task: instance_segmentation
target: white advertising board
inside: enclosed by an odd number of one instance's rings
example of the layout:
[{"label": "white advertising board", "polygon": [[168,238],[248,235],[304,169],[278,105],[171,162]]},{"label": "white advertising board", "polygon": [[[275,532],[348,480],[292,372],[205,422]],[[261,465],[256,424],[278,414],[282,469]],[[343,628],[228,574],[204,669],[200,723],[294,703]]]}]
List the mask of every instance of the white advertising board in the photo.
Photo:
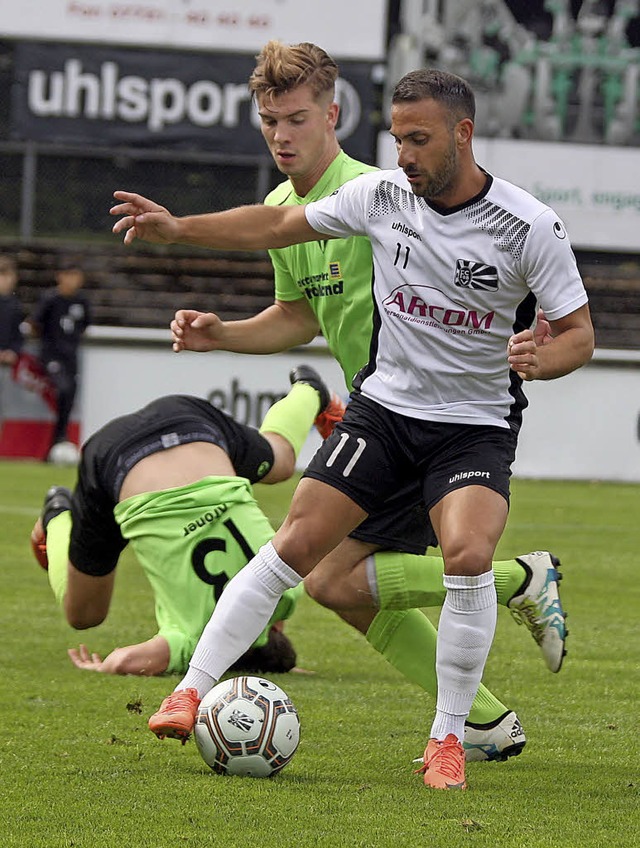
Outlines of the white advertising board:
[{"label": "white advertising board", "polygon": [[386,29],[387,0],[324,0],[320,3],[313,0],[179,0],[145,0],[141,2],[116,2],[110,0],[10,0],[0,0],[0,36],[67,41],[89,41],[122,45],[158,46],[215,51],[241,51],[257,53],[267,41],[274,38],[290,43],[314,41],[336,57],[376,60],[383,58]]},{"label": "white advertising board", "polygon": [[[302,362],[309,362],[337,392],[346,398],[346,390],[341,372],[323,344],[269,356],[254,356],[220,352],[209,354],[173,354],[167,342],[131,345],[125,339],[119,344],[113,337],[102,342],[95,331],[83,348],[81,421],[83,440],[114,416],[125,413],[161,395],[169,393],[189,393],[206,397],[245,423],[258,426],[269,405],[289,389],[288,370]],[[610,351],[597,352],[592,364],[556,381],[530,383],[524,387],[531,406],[526,410],[514,471],[515,477],[640,482],[640,354],[619,353],[617,360]],[[313,430],[298,461],[303,468],[320,442]]]},{"label": "white advertising board", "polygon": [[[172,353],[165,331],[91,327],[82,346],[81,389],[74,417],[82,442],[113,417],[127,413],[166,393],[191,394],[206,398],[242,422],[258,428],[269,406],[289,390],[289,369],[305,362],[316,368],[331,387],[346,399],[347,393],[341,371],[320,338],[311,345],[282,354],[256,356],[219,352],[210,354]],[[640,352],[597,350],[591,364],[559,380],[526,383],[525,391],[530,403],[524,414],[524,421],[513,471],[519,478],[598,480],[640,483]],[[34,454],[10,450],[6,456],[40,456],[48,448],[52,415],[37,393],[15,386],[7,396],[7,416],[33,444]],[[313,428],[298,460],[299,469],[306,466],[321,440]]]},{"label": "white advertising board", "polygon": [[[125,414],[164,394],[191,394],[206,398],[242,422],[252,426],[259,426],[269,406],[285,394],[290,387],[288,376],[290,369],[303,362],[311,364],[332,388],[346,399],[347,393],[341,370],[324,348],[319,355],[313,352],[315,348],[265,356],[242,355],[224,352],[209,354],[173,353],[168,343],[143,345],[102,343],[98,339],[85,342],[83,349],[81,412],[83,441],[114,416]],[[313,429],[299,458],[299,467],[304,467],[320,444],[320,437]]]},{"label": "white advertising board", "polygon": [[[514,140],[475,138],[474,143],[475,160],[489,172],[520,186],[553,208],[564,221],[574,248],[636,252],[640,249],[640,148]],[[397,164],[395,147],[391,136],[387,132],[379,134],[378,163],[381,168],[395,168]]]}]

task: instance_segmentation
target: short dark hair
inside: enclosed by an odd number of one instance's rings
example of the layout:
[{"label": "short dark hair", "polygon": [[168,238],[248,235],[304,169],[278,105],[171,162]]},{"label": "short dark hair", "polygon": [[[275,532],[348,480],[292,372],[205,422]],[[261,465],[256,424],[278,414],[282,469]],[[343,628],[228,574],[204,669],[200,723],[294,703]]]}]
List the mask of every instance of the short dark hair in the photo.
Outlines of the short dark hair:
[{"label": "short dark hair", "polygon": [[426,68],[407,73],[395,86],[392,96],[392,104],[404,102],[414,102],[425,99],[431,99],[441,103],[449,110],[455,124],[464,118],[475,119],[475,97],[469,84],[462,78],[454,74],[437,69]]},{"label": "short dark hair", "polygon": [[263,674],[274,673],[287,673],[296,665],[297,657],[295,649],[289,639],[283,632],[272,627],[269,632],[268,641],[264,646],[251,648],[244,654],[231,666],[232,670]]}]

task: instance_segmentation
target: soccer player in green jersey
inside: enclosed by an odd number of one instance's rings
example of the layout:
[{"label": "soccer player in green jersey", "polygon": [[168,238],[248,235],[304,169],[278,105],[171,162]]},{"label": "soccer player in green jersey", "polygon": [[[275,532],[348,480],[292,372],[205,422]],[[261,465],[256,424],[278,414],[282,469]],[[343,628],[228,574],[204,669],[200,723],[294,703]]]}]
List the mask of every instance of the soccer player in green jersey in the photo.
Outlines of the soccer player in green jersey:
[{"label": "soccer player in green jersey", "polygon": [[[295,469],[295,459],[316,417],[320,417],[331,396],[318,374],[305,365],[291,371],[292,389],[267,412],[260,431],[239,423],[201,398],[178,395],[165,396],[132,413],[113,419],[91,436],[83,447],[74,492],[56,485],[47,492],[42,512],[30,536],[37,559],[46,570],[56,600],[63,606],[68,623],[77,630],[98,626],[108,615],[120,554],[129,542],[153,590],[158,633],[142,643],[117,648],[103,659],[82,645],[68,653],[77,668],[113,674],[158,675],[166,672],[184,674],[201,632],[226,584],[275,532],[253,497],[251,482],[276,483],[289,478]],[[287,672],[295,665],[296,654],[282,627],[293,612],[302,587],[285,592],[266,629],[234,667],[249,671]]]},{"label": "soccer player in green jersey", "polygon": [[[275,303],[247,320],[222,322],[216,314],[180,310],[172,323],[175,350],[223,350],[259,354],[272,353],[307,343],[322,331],[343,372],[349,390],[355,375],[369,361],[374,315],[372,293],[372,255],[369,240],[359,236],[346,239],[321,240],[270,250],[275,272]],[[370,516],[305,579],[307,592],[365,634],[371,645],[402,673],[435,697],[437,685],[435,667],[436,629],[417,607],[442,605],[444,599],[442,558],[422,556],[428,546],[436,543],[425,511],[400,514],[391,507],[384,515]],[[261,53],[249,84],[258,104],[262,133],[278,168],[288,178],[265,198],[268,205],[304,204],[332,194],[342,184],[375,168],[350,158],[341,149],[335,132],[339,112],[334,97],[338,67],[325,51],[313,44],[286,45],[270,41]],[[499,602],[522,615],[541,648],[549,669],[559,671],[565,639],[564,617],[558,599],[556,561],[547,552],[494,564]],[[518,717],[482,686],[468,718],[465,741],[468,759],[503,759],[522,750],[525,739]],[[122,204],[111,209],[114,214],[151,213],[158,221],[172,219],[166,209],[134,194],[115,192]],[[189,243],[207,246],[207,215],[180,220],[189,226]]]}]

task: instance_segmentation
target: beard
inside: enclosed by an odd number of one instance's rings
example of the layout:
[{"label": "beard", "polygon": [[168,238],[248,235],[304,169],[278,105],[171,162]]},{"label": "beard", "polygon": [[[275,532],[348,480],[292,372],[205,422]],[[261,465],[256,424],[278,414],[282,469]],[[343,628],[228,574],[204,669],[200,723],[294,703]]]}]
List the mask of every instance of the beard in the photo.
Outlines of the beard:
[{"label": "beard", "polygon": [[412,185],[413,190],[416,195],[429,200],[436,200],[443,195],[450,192],[456,180],[458,169],[458,164],[457,151],[454,143],[452,142],[444,157],[442,162],[438,169],[428,174],[423,175],[424,182],[423,186]]}]

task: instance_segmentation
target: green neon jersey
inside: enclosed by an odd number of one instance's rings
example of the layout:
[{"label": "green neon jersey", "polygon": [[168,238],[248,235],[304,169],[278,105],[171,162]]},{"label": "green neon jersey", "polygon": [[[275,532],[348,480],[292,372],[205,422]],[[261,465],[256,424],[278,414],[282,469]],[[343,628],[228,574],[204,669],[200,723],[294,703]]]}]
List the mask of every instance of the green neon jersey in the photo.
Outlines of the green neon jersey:
[{"label": "green neon jersey", "polygon": [[[211,616],[217,600],[224,587],[274,534],[272,527],[254,499],[249,481],[238,477],[207,477],[186,486],[133,496],[117,504],[113,512],[124,538],[128,540],[153,589],[158,633],[167,640],[170,650],[168,673],[184,673],[203,629]],[[269,623],[290,617],[303,590],[300,583],[300,589],[286,590]],[[254,646],[265,645],[268,634],[268,627],[255,642]]]},{"label": "green neon jersey", "polygon": [[[370,243],[366,237],[353,237],[346,239],[325,239],[269,251],[275,272],[275,296],[277,300],[290,301],[305,298],[316,316],[323,334],[334,356],[342,368],[347,386],[351,390],[354,376],[368,362],[372,328],[372,255]],[[274,189],[265,200],[265,205],[302,205],[330,195],[344,183],[360,175],[377,169],[353,159],[341,151],[311,191],[304,197],[297,196],[289,179]]]}]

